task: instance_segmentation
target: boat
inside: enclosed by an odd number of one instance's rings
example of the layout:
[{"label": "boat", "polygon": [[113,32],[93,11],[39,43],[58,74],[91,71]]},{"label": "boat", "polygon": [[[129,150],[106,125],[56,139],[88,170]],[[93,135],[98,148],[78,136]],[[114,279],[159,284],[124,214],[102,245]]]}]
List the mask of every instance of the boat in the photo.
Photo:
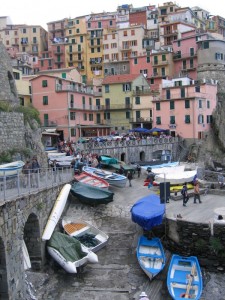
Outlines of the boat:
[{"label": "boat", "polygon": [[89,250],[76,239],[67,235],[63,233],[58,232],[54,232],[51,237],[47,242],[47,248],[48,252],[66,272],[71,273],[77,273],[77,268],[89,262],[92,263],[98,263],[98,256],[93,252]]},{"label": "boat", "polygon": [[167,278],[167,284],[168,290],[171,296],[175,300],[180,300],[184,298],[187,299],[192,299],[199,300],[201,296],[203,287],[202,279],[202,275],[200,267],[198,260],[196,256],[183,257],[179,255],[174,254],[171,259],[168,271]]},{"label": "boat", "polygon": [[17,161],[13,162],[0,165],[0,177],[3,177],[14,176],[21,172],[23,167],[25,163],[22,161]]},{"label": "boat", "polygon": [[157,168],[153,168],[152,171],[153,173],[157,175],[160,174],[169,173],[184,172],[185,168],[185,166],[184,165],[174,166],[171,165],[171,166]]},{"label": "boat", "polygon": [[100,155],[100,161],[102,165],[107,166],[114,164],[117,164],[118,162],[118,160],[110,156],[104,155]]},{"label": "boat", "polygon": [[49,240],[60,218],[66,204],[67,200],[69,194],[71,189],[71,185],[69,184],[65,184],[58,196],[52,209],[51,213],[49,217],[42,236],[42,240]]},{"label": "boat", "polygon": [[66,156],[66,152],[53,152],[47,151],[46,153],[48,154],[48,158],[51,160],[58,159],[59,157]]},{"label": "boat", "polygon": [[83,171],[87,172],[89,174],[93,174],[105,180],[111,185],[117,187],[121,187],[119,188],[125,187],[127,181],[127,177],[126,176],[111,172],[100,169],[87,166],[83,166]]},{"label": "boat", "polygon": [[31,267],[31,263],[28,251],[24,240],[22,242],[23,261],[24,261],[24,270],[30,269]]},{"label": "boat", "polygon": [[131,217],[133,222],[136,223],[142,227],[143,229],[148,231],[152,229],[152,227],[162,224],[163,216],[164,218],[165,208],[165,204],[160,204],[160,199],[159,195],[151,194],[139,200],[132,206],[131,211]]},{"label": "boat", "polygon": [[74,182],[71,188],[71,191],[72,195],[76,197],[80,202],[91,205],[106,204],[113,201],[113,199],[114,193],[105,189],[90,185],[80,182]]},{"label": "boat", "polygon": [[171,185],[180,185],[186,182],[187,183],[193,182],[194,178],[197,174],[196,170],[192,170],[194,171],[186,171],[173,173],[159,174],[155,176],[155,183],[159,184],[162,182],[170,182]]},{"label": "boat", "polygon": [[161,163],[157,164],[153,164],[141,165],[141,166],[144,170],[148,170],[150,167],[154,173],[155,168],[156,169],[163,168],[173,167],[175,167],[179,166],[179,161],[173,162],[164,162],[162,161]]},{"label": "boat", "polygon": [[103,179],[93,174],[88,173],[84,171],[83,172],[79,174],[75,174],[74,177],[74,178],[77,182],[81,182],[92,186],[96,186],[96,187],[108,189],[109,187],[109,183]]},{"label": "boat", "polygon": [[102,248],[107,244],[109,237],[108,235],[97,228],[88,222],[82,220],[78,220],[72,221],[67,219],[63,219],[62,221],[62,225],[65,232],[69,235],[76,238],[77,239],[85,246],[90,250],[94,252],[96,252]]},{"label": "boat", "polygon": [[161,271],[162,271],[165,266],[166,259],[165,256],[163,247],[160,239],[156,237],[154,238],[149,239],[146,237],[142,235],[139,239],[136,253],[139,264],[142,269],[146,274],[149,278],[151,280]]},{"label": "boat", "polygon": [[50,164],[52,164],[55,159],[56,161],[58,166],[63,167],[71,167],[71,163],[72,163],[74,159],[75,161],[75,157],[71,155],[69,156],[65,155],[61,156],[48,155],[49,163]]},{"label": "boat", "polygon": [[[184,185],[172,185],[174,186],[170,186],[170,192],[178,192],[182,190],[183,186]],[[194,187],[195,186],[191,183],[189,183],[185,186],[187,186],[187,189],[193,189]]]}]

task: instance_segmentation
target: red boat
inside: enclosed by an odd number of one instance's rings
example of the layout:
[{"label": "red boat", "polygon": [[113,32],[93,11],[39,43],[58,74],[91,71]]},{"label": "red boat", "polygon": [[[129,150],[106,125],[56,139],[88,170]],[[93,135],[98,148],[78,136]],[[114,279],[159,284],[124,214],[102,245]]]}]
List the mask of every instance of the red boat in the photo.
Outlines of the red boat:
[{"label": "red boat", "polygon": [[83,171],[83,172],[79,174],[75,174],[74,177],[74,178],[77,182],[81,182],[87,184],[97,187],[101,188],[105,188],[108,189],[109,185],[109,183],[103,179],[92,174],[86,173],[88,172]]}]

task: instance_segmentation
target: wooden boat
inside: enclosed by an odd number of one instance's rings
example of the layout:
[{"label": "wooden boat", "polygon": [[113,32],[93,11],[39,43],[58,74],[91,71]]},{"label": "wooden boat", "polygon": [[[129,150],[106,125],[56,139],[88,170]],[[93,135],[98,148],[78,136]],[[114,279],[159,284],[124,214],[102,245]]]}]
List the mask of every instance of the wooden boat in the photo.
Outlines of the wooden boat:
[{"label": "wooden boat", "polygon": [[16,161],[14,162],[0,165],[0,177],[3,177],[14,176],[21,172],[24,165],[24,162],[22,161]]},{"label": "wooden boat", "polygon": [[179,172],[173,173],[159,174],[155,176],[155,180],[154,181],[159,184],[159,183],[164,182],[170,182],[171,185],[180,185],[184,183],[185,182],[189,183],[192,182],[197,173],[195,169],[194,171],[189,171]]},{"label": "wooden boat", "polygon": [[71,185],[70,184],[66,184],[62,189],[56,200],[50,215],[48,219],[48,221],[46,225],[42,236],[42,240],[49,240],[60,218],[66,204],[69,193],[71,189]]},{"label": "wooden boat", "polygon": [[90,250],[94,252],[96,252],[102,248],[107,244],[109,237],[109,236],[91,224],[82,220],[77,220],[73,221],[64,219],[62,221],[62,225],[64,229],[65,232],[69,235],[76,238],[77,239],[85,246]]},{"label": "wooden boat", "polygon": [[138,243],[137,252],[137,258],[141,268],[151,280],[165,267],[165,262],[166,260],[163,247],[160,239],[159,238],[155,238],[149,239],[142,235],[139,239]]},{"label": "wooden boat", "polygon": [[106,204],[113,201],[113,199],[114,193],[105,189],[90,185],[80,182],[74,182],[71,188],[71,193],[83,203],[91,205]]},{"label": "wooden boat", "polygon": [[102,178],[99,177],[93,174],[88,173],[84,171],[80,174],[76,174],[74,175],[74,179],[79,182],[81,182],[90,185],[95,186],[100,188],[104,188],[108,189],[109,185],[109,183]]},{"label": "wooden boat", "polygon": [[127,181],[127,177],[126,176],[115,173],[114,173],[100,169],[95,168],[86,166],[84,166],[83,169],[83,171],[87,172],[89,174],[93,174],[105,180],[111,185],[117,187],[125,187]]},{"label": "wooden boat", "polygon": [[203,285],[202,280],[202,276],[200,266],[197,257],[193,256],[188,257],[184,257],[174,254],[171,259],[168,271],[167,280],[167,286],[170,294],[174,300],[180,300],[184,298],[187,299],[193,299],[197,300],[201,297]]},{"label": "wooden boat", "polygon": [[92,263],[98,263],[98,256],[93,252],[89,250],[76,239],[65,234],[58,232],[54,232],[51,237],[51,238],[47,243],[47,249],[49,253],[57,262],[60,266],[64,268],[67,272],[72,273],[77,273],[77,268],[89,262]]}]

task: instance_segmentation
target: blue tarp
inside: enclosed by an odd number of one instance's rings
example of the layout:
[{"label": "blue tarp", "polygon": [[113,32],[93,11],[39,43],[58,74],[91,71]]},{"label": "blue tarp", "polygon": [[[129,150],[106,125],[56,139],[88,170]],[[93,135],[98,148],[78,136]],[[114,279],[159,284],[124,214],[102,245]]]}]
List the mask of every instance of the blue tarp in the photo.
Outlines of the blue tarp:
[{"label": "blue tarp", "polygon": [[131,132],[135,132],[144,133],[148,133],[149,131],[150,130],[145,128],[139,127],[137,128],[135,128],[128,131]]},{"label": "blue tarp", "polygon": [[153,128],[148,131],[149,133],[158,132],[164,132],[168,131],[168,130],[155,127]]},{"label": "blue tarp", "polygon": [[160,204],[160,199],[159,195],[151,194],[139,200],[135,203],[131,209],[131,213],[132,221],[138,224],[145,230],[150,230],[155,226],[160,225],[162,222],[165,211],[165,204]]}]

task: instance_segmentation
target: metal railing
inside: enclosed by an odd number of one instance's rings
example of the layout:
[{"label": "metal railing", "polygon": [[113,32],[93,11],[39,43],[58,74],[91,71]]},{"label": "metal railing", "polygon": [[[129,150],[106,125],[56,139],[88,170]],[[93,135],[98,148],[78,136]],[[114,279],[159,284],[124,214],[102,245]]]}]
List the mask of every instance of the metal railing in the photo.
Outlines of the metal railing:
[{"label": "metal railing", "polygon": [[16,198],[22,196],[28,195],[43,189],[53,187],[59,184],[67,183],[72,181],[73,179],[74,172],[73,168],[68,168],[60,167],[55,171],[51,168],[41,168],[38,173],[32,173],[24,174],[18,171],[15,175],[11,176],[7,176],[7,173],[0,177],[0,204],[5,201],[11,200]]}]

